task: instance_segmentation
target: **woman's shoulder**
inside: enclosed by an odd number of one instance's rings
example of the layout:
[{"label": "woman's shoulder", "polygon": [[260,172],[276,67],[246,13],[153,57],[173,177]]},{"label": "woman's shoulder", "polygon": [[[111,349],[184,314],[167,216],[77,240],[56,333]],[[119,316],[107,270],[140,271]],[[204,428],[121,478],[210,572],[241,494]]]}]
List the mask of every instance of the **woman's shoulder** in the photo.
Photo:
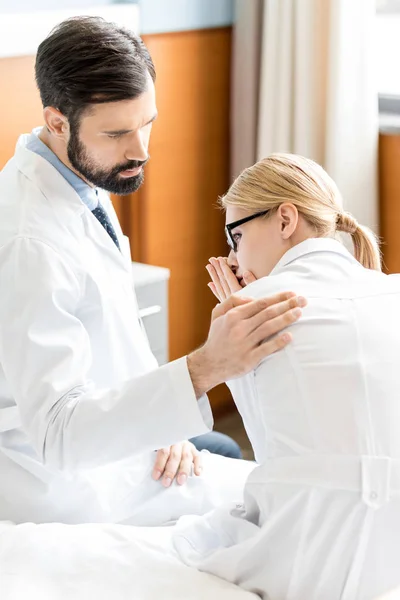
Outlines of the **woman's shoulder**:
[{"label": "woman's shoulder", "polygon": [[301,281],[285,273],[263,277],[249,284],[236,294],[245,297],[250,297],[255,299],[260,298],[265,296],[282,292],[287,292],[292,291],[298,294],[303,293],[303,291],[299,289],[299,286],[303,288]]},{"label": "woman's shoulder", "polygon": [[392,275],[387,275],[382,272],[359,268],[348,272],[339,274],[335,273],[333,277],[331,272],[321,272],[315,273],[311,271],[291,269],[258,279],[237,293],[244,297],[250,297],[255,299],[283,292],[291,292],[310,298],[352,298],[372,296],[383,296],[389,294],[400,294],[400,274]]}]

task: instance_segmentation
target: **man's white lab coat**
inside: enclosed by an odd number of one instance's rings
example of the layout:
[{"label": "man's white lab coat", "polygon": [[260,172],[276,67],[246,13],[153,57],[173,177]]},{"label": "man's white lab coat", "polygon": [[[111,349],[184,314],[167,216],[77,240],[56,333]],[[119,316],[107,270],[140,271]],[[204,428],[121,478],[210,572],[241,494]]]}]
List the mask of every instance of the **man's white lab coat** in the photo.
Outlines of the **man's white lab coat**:
[{"label": "man's white lab coat", "polygon": [[254,373],[229,383],[260,465],[251,473],[246,484],[244,507],[221,508],[191,522],[185,516],[179,523],[174,545],[185,562],[234,582],[271,600],[370,600],[400,585],[400,277],[364,269],[337,240],[330,239],[310,239],[289,250],[270,274],[245,288],[244,295],[258,297],[290,289],[309,299],[302,318],[292,326],[293,342],[283,350],[267,358]]},{"label": "man's white lab coat", "polygon": [[132,520],[139,523],[161,522],[187,511],[196,512],[210,508],[206,490],[195,480],[181,491],[174,485],[166,495],[160,483],[152,482],[150,476],[154,460],[154,450],[208,431],[212,424],[212,415],[206,398],[197,403],[184,357],[158,369],[139,319],[131,275],[131,263],[128,239],[123,236],[108,196],[104,193],[101,200],[111,219],[121,243],[121,253],[101,225],[58,171],[43,158],[25,148],[28,136],[21,136],[14,155],[0,175],[0,519],[16,521],[61,521],[66,523]]}]

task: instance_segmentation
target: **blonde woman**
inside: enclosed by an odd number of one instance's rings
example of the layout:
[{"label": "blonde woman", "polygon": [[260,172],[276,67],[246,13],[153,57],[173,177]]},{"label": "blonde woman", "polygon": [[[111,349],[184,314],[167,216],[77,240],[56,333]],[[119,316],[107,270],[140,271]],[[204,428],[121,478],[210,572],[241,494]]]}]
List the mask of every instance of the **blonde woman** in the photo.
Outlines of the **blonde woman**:
[{"label": "blonde woman", "polygon": [[[248,297],[259,297],[290,288],[309,300],[300,321],[291,327],[293,344],[264,360],[254,372],[229,383],[259,464],[247,480],[244,506],[222,508],[194,521],[181,520],[174,538],[175,548],[186,563],[222,577],[271,600],[369,600],[400,585],[400,277],[382,275],[379,249],[375,235],[344,211],[338,188],[322,168],[310,160],[293,155],[275,154],[247,169],[237,178],[221,202],[226,212],[226,229],[231,251],[228,259],[211,260],[212,289],[220,300],[235,292]],[[339,240],[338,232],[350,233],[354,247],[354,257]],[[242,291],[244,275],[253,281]]]}]

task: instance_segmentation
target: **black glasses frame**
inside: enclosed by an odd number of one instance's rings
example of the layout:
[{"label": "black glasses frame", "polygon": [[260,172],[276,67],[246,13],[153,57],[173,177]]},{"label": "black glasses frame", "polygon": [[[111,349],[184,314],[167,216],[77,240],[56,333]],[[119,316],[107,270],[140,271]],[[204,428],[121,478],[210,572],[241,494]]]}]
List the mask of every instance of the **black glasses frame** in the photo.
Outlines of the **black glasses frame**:
[{"label": "black glasses frame", "polygon": [[232,250],[236,253],[237,251],[237,244],[232,234],[232,230],[239,226],[256,218],[266,215],[272,209],[269,209],[264,211],[260,212],[230,223],[225,226],[225,231],[227,239],[228,244]]}]

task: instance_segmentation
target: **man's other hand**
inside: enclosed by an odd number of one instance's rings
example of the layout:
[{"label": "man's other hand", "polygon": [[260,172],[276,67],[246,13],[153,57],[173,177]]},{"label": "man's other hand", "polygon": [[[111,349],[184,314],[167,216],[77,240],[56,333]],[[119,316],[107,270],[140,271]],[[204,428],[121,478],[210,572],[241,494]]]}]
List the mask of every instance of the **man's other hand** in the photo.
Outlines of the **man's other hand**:
[{"label": "man's other hand", "polygon": [[155,480],[162,480],[163,487],[169,487],[175,478],[179,485],[185,484],[188,477],[193,471],[195,475],[199,476],[202,470],[200,454],[191,442],[186,441],[174,445],[168,448],[164,448],[158,451],[152,475]]}]

